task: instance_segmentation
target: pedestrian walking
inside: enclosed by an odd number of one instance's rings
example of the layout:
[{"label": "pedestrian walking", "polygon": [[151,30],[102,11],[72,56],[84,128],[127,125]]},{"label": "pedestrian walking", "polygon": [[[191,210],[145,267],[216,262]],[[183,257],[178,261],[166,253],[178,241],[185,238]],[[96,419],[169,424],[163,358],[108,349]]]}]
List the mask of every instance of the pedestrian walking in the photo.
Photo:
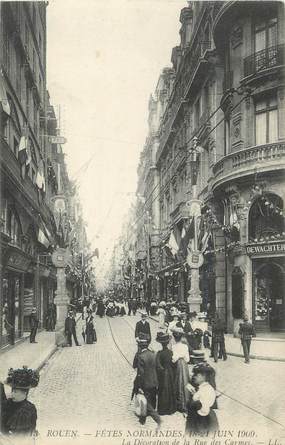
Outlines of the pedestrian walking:
[{"label": "pedestrian walking", "polygon": [[216,314],[212,325],[212,335],[213,349],[213,353],[214,361],[217,362],[219,358],[223,358],[224,361],[227,360],[227,355],[225,345],[225,339],[224,335],[226,331],[226,328],[224,323],[220,318],[218,314]]},{"label": "pedestrian walking", "polygon": [[164,329],[165,327],[165,320],[166,314],[165,307],[166,303],[162,301],[162,302],[159,303],[159,307],[157,311],[158,317],[159,327],[160,329]]},{"label": "pedestrian walking", "polygon": [[245,361],[246,365],[250,363],[250,353],[251,339],[256,336],[255,330],[253,325],[249,322],[249,319],[247,315],[246,316],[245,314],[243,323],[240,323],[239,328],[239,333],[241,340],[241,344],[242,344]]},{"label": "pedestrian walking", "polygon": [[158,351],[156,357],[156,365],[158,380],[158,411],[159,415],[170,415],[176,412],[176,405],[175,382],[175,366],[172,360],[173,352],[167,348],[171,337],[167,334],[162,332],[157,333],[156,341],[162,345],[162,350]]},{"label": "pedestrian walking", "polygon": [[76,330],[76,321],[74,315],[72,311],[71,310],[68,314],[68,315],[65,320],[65,334],[67,338],[67,341],[70,347],[72,346],[72,335],[76,346],[80,346],[77,339]]},{"label": "pedestrian walking", "polygon": [[105,306],[102,299],[100,298],[98,302],[97,308],[97,312],[96,312],[99,317],[102,318],[105,314]]},{"label": "pedestrian walking", "polygon": [[37,343],[35,339],[39,323],[39,320],[37,314],[37,308],[33,306],[32,311],[29,317],[30,329],[30,343]]},{"label": "pedestrian walking", "polygon": [[183,340],[187,342],[189,352],[190,355],[194,349],[196,345],[195,341],[194,332],[190,322],[187,320],[187,316],[186,312],[181,312],[180,316],[181,320],[177,323],[177,327],[182,328],[184,333],[184,337]]},{"label": "pedestrian walking", "polygon": [[2,394],[2,410],[1,414],[2,420],[2,433],[11,437],[30,436],[36,432],[37,412],[35,405],[27,400],[29,389],[37,386],[39,382],[39,373],[26,367],[19,369],[10,369],[5,383],[11,387],[11,397],[7,399],[5,394]]},{"label": "pedestrian walking", "polygon": [[145,334],[147,337],[149,341],[150,344],[151,340],[151,331],[149,322],[147,320],[147,316],[146,312],[142,311],[141,314],[141,320],[136,323],[135,332],[135,338],[138,339],[140,335],[141,334]]},{"label": "pedestrian walking", "polygon": [[50,303],[48,307],[46,319],[46,327],[47,331],[54,331],[56,322],[55,313],[53,305],[53,303]]},{"label": "pedestrian walking", "polygon": [[175,388],[176,406],[178,411],[183,413],[187,411],[187,403],[189,395],[186,389],[186,385],[190,382],[190,378],[188,366],[189,358],[189,353],[187,345],[181,341],[184,334],[182,327],[177,327],[173,329],[173,334],[175,341],[175,343],[172,348],[173,355],[172,356],[172,362],[176,364],[175,377]]},{"label": "pedestrian walking", "polygon": [[187,435],[195,433],[198,434],[207,434],[210,432],[217,431],[219,428],[217,417],[213,409],[216,401],[216,394],[215,390],[209,381],[213,376],[213,368],[206,363],[201,363],[193,366],[193,383],[195,387],[191,385],[187,385],[187,388],[192,396],[188,403],[187,408],[188,413],[187,417],[185,433]]},{"label": "pedestrian walking", "polygon": [[91,310],[89,310],[88,315],[86,319],[86,323],[85,334],[86,344],[92,344],[97,341],[97,337],[95,328],[94,323],[94,318]]},{"label": "pedestrian walking", "polygon": [[[156,402],[158,383],[156,368],[156,357],[154,352],[148,349],[149,342],[150,341],[146,339],[144,334],[141,334],[137,339],[138,346],[140,350],[140,352],[136,354],[137,359],[134,362],[134,368],[137,368],[136,385],[136,391],[142,391],[147,401],[147,410],[146,417],[151,416],[160,428],[161,420],[159,415],[155,408],[156,408]],[[144,424],[146,419],[147,418],[140,418],[140,423]]]}]

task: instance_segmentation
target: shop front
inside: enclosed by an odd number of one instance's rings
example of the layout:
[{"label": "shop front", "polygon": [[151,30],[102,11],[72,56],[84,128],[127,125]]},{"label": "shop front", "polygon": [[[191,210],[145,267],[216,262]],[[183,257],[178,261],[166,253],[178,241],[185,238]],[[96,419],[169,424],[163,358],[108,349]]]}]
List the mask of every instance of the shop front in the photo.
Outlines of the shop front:
[{"label": "shop front", "polygon": [[1,346],[9,344],[14,344],[16,340],[23,335],[24,326],[23,322],[24,312],[24,288],[25,274],[29,266],[31,259],[23,253],[20,249],[11,247],[7,252],[4,265],[3,263],[1,282],[1,311],[2,315],[1,324]]},{"label": "shop front", "polygon": [[268,332],[285,331],[285,300],[284,296],[285,282],[285,241],[281,241],[277,243],[275,242],[264,244],[247,245],[247,253],[251,256],[252,266],[252,292],[253,298],[252,305],[253,319],[257,331],[263,331]]}]

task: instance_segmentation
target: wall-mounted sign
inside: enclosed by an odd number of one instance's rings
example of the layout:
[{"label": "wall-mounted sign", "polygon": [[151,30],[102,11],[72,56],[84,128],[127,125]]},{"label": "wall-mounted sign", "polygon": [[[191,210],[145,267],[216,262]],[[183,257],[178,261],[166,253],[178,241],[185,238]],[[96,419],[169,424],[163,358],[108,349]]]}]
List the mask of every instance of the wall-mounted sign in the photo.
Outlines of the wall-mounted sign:
[{"label": "wall-mounted sign", "polygon": [[248,245],[246,247],[246,253],[249,255],[262,255],[267,254],[265,255],[278,254],[285,254],[285,242],[275,242],[271,243],[263,244],[261,242],[260,244]]},{"label": "wall-mounted sign", "polygon": [[9,267],[23,271],[26,271],[28,268],[31,262],[31,260],[15,252],[12,252],[9,256],[7,263],[7,267]]},{"label": "wall-mounted sign", "polygon": [[204,261],[202,253],[198,251],[193,251],[195,252],[190,252],[187,257],[187,262],[190,268],[194,268],[198,269],[199,268],[203,265],[203,261]]},{"label": "wall-mounted sign", "polygon": [[51,136],[50,135],[49,140],[52,144],[65,144],[67,141],[65,137],[61,136]]}]

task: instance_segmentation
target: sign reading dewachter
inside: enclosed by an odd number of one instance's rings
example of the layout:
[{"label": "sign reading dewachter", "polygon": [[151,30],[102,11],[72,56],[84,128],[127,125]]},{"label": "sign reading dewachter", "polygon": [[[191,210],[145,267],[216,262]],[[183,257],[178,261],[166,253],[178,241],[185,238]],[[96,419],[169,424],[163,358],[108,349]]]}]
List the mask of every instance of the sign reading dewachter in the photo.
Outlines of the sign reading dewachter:
[{"label": "sign reading dewachter", "polygon": [[274,254],[285,254],[285,241],[279,241],[281,242],[263,243],[259,243],[248,245],[246,247],[246,252],[248,255],[269,254],[267,255]]}]

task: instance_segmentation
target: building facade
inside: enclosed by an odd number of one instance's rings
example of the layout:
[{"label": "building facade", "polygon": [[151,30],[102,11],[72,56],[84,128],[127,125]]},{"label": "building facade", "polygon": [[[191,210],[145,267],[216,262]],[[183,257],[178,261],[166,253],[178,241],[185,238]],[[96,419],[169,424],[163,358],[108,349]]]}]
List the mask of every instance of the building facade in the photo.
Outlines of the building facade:
[{"label": "building facade", "polygon": [[72,205],[74,191],[68,177],[62,148],[60,144],[58,123],[46,87],[46,14],[47,2],[0,2],[0,33],[1,37],[0,56],[0,104],[1,216],[0,238],[1,242],[0,325],[0,344],[14,343],[29,327],[29,315],[33,306],[37,307],[41,327],[45,327],[45,318],[48,306],[54,299],[56,288],[56,271],[51,261],[51,253],[56,247],[67,243],[68,237],[74,223]]},{"label": "building facade", "polygon": [[[180,45],[172,49],[172,67],[163,70],[151,101],[149,116],[149,134],[142,156],[138,182],[144,201],[138,214],[151,213],[152,230],[157,229],[155,242],[149,239],[150,247],[159,244],[158,260],[152,270],[156,283],[151,292],[151,298],[157,295],[161,299],[176,299],[191,302],[190,292],[195,279],[195,268],[189,259],[189,254],[197,252],[203,256],[199,265],[200,309],[213,314],[216,310],[227,322],[229,330],[236,331],[244,312],[250,316],[258,329],[268,331],[285,329],[285,303],[282,291],[284,284],[284,245],[285,239],[283,210],[284,196],[284,82],[284,6],[277,2],[240,2],[190,2],[181,12]],[[199,208],[195,216],[189,205],[196,200]]]}]

